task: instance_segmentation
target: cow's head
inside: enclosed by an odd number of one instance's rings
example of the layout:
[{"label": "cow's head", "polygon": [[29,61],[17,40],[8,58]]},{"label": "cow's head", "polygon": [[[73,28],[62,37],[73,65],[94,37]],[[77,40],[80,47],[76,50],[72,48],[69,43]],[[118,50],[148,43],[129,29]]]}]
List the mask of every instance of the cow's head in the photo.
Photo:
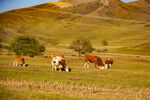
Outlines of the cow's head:
[{"label": "cow's head", "polygon": [[67,66],[65,69],[66,72],[70,72],[72,70]]},{"label": "cow's head", "polygon": [[58,70],[69,72],[71,71],[71,68],[67,67],[68,68],[62,68]]},{"label": "cow's head", "polygon": [[108,64],[105,64],[105,69],[109,69],[110,68]]},{"label": "cow's head", "polygon": [[66,59],[61,59],[61,61],[59,61],[59,65],[61,65],[63,70],[67,72],[70,72],[71,70],[68,66],[65,60]]},{"label": "cow's head", "polygon": [[105,61],[105,67],[107,67],[107,69],[111,67],[113,63],[113,60],[112,59],[108,57]]},{"label": "cow's head", "polygon": [[62,60],[63,64],[63,68],[64,68],[66,72],[70,72],[71,70],[67,64],[65,60]]},{"label": "cow's head", "polygon": [[26,66],[24,58],[21,58],[20,61],[20,65],[24,67]]},{"label": "cow's head", "polygon": [[97,63],[98,66],[103,67],[104,65],[101,59],[99,59]]}]

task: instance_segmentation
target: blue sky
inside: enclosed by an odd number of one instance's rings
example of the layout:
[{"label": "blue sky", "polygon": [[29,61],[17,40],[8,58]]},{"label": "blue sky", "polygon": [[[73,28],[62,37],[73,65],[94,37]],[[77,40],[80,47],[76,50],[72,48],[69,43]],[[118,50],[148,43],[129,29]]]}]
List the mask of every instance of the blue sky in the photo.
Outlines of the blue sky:
[{"label": "blue sky", "polygon": [[[3,12],[10,10],[15,9],[23,8],[36,5],[49,2],[51,1],[55,2],[59,0],[0,0],[0,13]],[[126,2],[136,1],[138,0],[123,0],[121,1]]]}]

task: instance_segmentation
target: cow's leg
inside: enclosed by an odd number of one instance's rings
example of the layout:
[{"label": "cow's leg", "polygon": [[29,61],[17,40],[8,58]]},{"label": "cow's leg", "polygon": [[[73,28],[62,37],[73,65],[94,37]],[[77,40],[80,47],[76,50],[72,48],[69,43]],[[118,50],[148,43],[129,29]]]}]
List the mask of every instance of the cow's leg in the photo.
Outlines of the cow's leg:
[{"label": "cow's leg", "polygon": [[54,66],[53,62],[51,62],[50,66],[53,72]]},{"label": "cow's leg", "polygon": [[55,71],[57,71],[57,66],[55,64]]},{"label": "cow's leg", "polygon": [[19,63],[20,62],[17,62],[17,66],[20,66]]},{"label": "cow's leg", "polygon": [[50,67],[52,70],[52,64],[51,62]]},{"label": "cow's leg", "polygon": [[89,68],[89,63],[90,65],[89,61],[87,64],[87,68]]},{"label": "cow's leg", "polygon": [[97,64],[95,62],[95,68],[97,68]]},{"label": "cow's leg", "polygon": [[14,68],[16,66],[16,62],[14,60],[13,64]]},{"label": "cow's leg", "polygon": [[61,71],[62,66],[60,64],[59,66],[59,70],[61,73],[62,69]]},{"label": "cow's leg", "polygon": [[53,66],[51,62],[50,67],[52,70],[53,72]]},{"label": "cow's leg", "polygon": [[109,67],[113,66],[111,65],[113,64],[109,64]]},{"label": "cow's leg", "polygon": [[18,62],[16,62],[16,66],[18,66]]},{"label": "cow's leg", "polygon": [[54,67],[56,72],[56,64],[55,63],[57,62],[53,61],[52,60],[51,65],[52,71],[54,71]]},{"label": "cow's leg", "polygon": [[52,71],[54,71],[54,65],[51,64]]},{"label": "cow's leg", "polygon": [[84,67],[85,69],[87,65],[87,62],[85,62]]}]

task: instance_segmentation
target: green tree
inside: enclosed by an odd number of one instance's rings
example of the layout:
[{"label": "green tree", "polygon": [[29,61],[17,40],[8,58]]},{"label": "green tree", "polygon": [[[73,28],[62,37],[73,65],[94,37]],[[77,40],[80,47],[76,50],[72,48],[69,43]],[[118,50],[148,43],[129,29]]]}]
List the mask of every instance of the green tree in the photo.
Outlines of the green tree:
[{"label": "green tree", "polygon": [[74,40],[70,46],[70,49],[72,49],[77,52],[78,52],[80,58],[81,54],[86,54],[87,52],[91,53],[95,50],[92,46],[92,45],[91,41],[88,40],[83,38],[79,38],[75,40]]},{"label": "green tree", "polygon": [[16,54],[21,55],[19,54],[24,55],[32,56],[32,57],[36,55],[41,55],[43,51],[44,53],[45,49],[45,46],[44,45],[39,43],[40,42],[32,37],[26,36],[18,36],[14,38],[12,39],[14,40],[12,40],[10,45],[13,52],[14,51]]}]

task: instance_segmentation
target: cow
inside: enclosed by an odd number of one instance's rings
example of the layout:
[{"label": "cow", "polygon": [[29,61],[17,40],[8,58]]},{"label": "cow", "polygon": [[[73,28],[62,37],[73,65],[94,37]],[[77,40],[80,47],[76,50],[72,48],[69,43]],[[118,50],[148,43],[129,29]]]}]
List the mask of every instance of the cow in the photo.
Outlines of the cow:
[{"label": "cow", "polygon": [[55,72],[57,69],[58,66],[61,72],[62,69],[63,70],[67,71],[65,72],[70,72],[70,69],[67,64],[64,58],[64,55],[63,57],[57,56],[53,56],[53,58],[51,58],[51,62],[52,72],[55,67]]},{"label": "cow", "polygon": [[14,59],[14,61],[13,66],[17,66],[21,65],[22,66],[26,66],[24,58],[20,56],[16,55]]},{"label": "cow", "polygon": [[89,68],[89,63],[94,63],[95,64],[95,68],[97,68],[98,65],[100,69],[107,69],[107,66],[104,65],[100,57],[93,55],[86,54],[85,57],[85,61],[84,68],[87,68],[85,67]]},{"label": "cow", "polygon": [[107,59],[106,57],[105,64],[109,69],[111,67],[113,63],[113,59],[109,57]]}]

